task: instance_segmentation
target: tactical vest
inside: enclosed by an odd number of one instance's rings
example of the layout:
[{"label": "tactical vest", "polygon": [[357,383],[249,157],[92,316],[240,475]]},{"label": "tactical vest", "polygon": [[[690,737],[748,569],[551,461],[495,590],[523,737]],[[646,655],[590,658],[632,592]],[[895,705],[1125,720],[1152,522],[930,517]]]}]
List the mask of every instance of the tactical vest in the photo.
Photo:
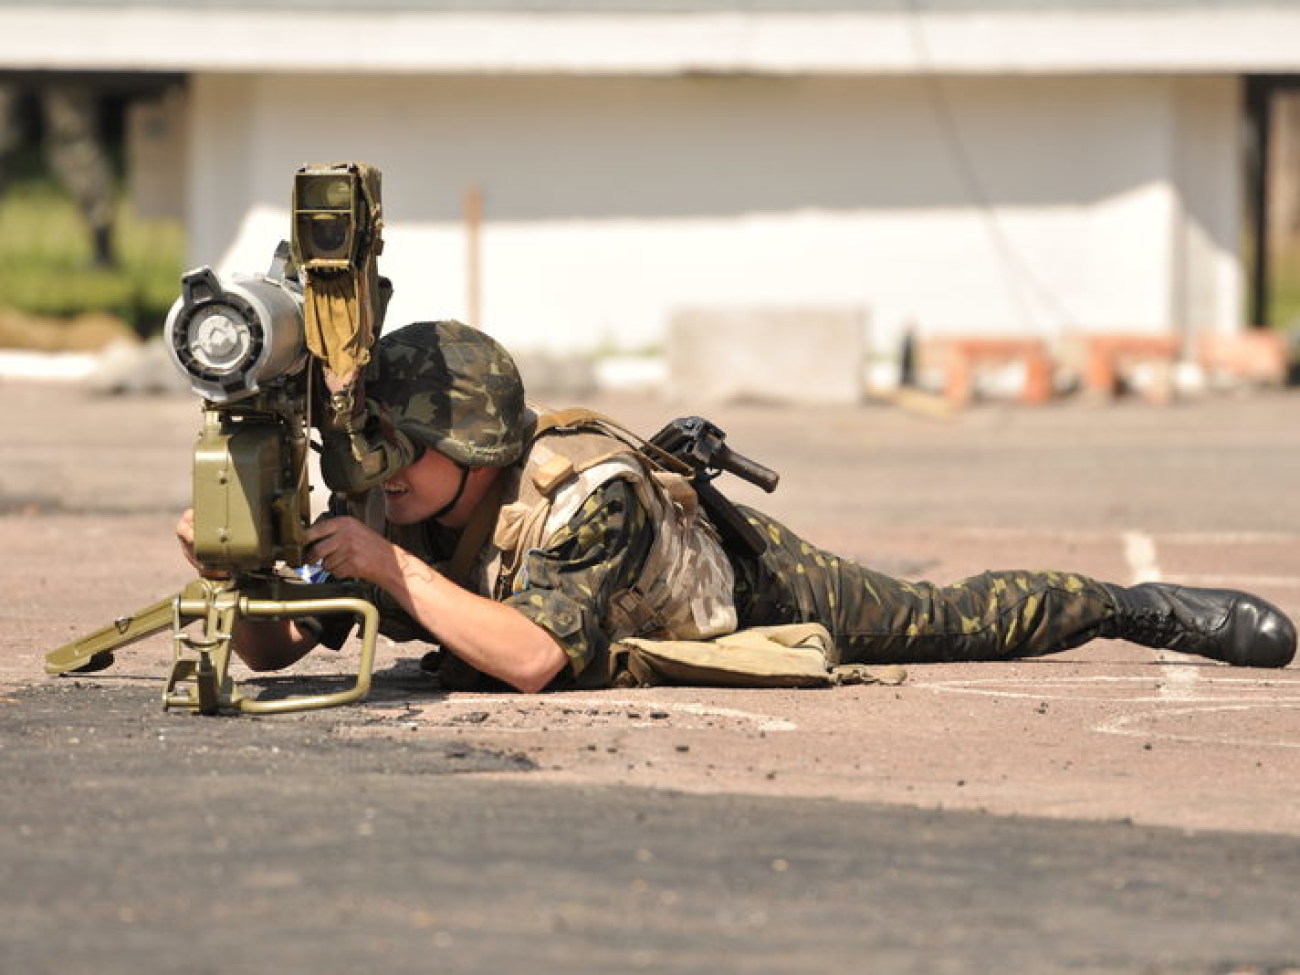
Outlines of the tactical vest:
[{"label": "tactical vest", "polygon": [[715,530],[699,506],[693,489],[683,475],[654,469],[643,455],[614,437],[594,428],[562,428],[546,431],[531,444],[521,468],[513,469],[492,536],[491,551],[483,566],[483,591],[500,600],[526,586],[519,574],[528,552],[543,547],[579,510],[584,502],[602,485],[619,478],[630,484],[654,529],[654,541],[635,584],[612,595],[601,626],[612,643],[632,635],[662,639],[704,639],[733,631],[737,627],[733,571]]},{"label": "tactical vest", "polygon": [[[500,600],[527,587],[520,573],[528,553],[547,544],[600,486],[620,477],[631,486],[655,530],[655,539],[633,586],[613,594],[601,623],[609,642],[608,653],[588,666],[576,681],[579,687],[633,686],[666,683],[755,687],[801,687],[848,683],[900,683],[906,676],[899,667],[876,673],[858,665],[841,666],[831,634],[819,623],[799,623],[738,631],[733,569],[715,530],[700,507],[694,491],[683,476],[657,469],[642,453],[602,428],[613,424],[582,411],[573,411],[574,422],[548,427],[546,417],[520,464],[507,471],[498,496],[481,507],[492,524],[467,527],[462,538],[483,540],[471,561],[438,548],[449,540],[428,524],[396,526],[383,523],[382,498],[375,491],[365,509],[366,521],[397,544],[479,594]],[[381,610],[381,631],[395,640],[434,640],[385,592],[374,593]],[[484,689],[483,676],[451,655],[444,655],[443,684],[452,689]]]},{"label": "tactical vest", "polygon": [[[587,423],[546,429],[544,418],[541,432],[531,443],[520,464],[506,470],[496,519],[460,583],[479,594],[500,600],[525,587],[520,574],[527,552],[545,546],[602,484],[621,478],[631,486],[655,530],[654,542],[634,585],[612,595],[601,624],[611,644],[630,636],[670,640],[703,640],[736,630],[733,571],[715,530],[699,506],[693,489],[682,475],[658,470],[633,447]],[[375,490],[353,514],[396,544],[443,572],[448,570],[450,552],[438,551],[433,543],[437,530],[426,524],[399,526],[385,522],[381,494]],[[381,610],[381,632],[397,641],[416,639],[436,642],[391,596],[379,589],[371,595]],[[591,674],[585,682],[607,683],[613,676]]]}]

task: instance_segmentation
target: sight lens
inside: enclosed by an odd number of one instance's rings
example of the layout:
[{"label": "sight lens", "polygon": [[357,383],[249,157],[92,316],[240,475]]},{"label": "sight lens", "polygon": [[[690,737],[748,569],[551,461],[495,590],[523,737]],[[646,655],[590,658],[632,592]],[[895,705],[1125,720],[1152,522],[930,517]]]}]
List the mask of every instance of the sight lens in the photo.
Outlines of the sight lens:
[{"label": "sight lens", "polygon": [[352,199],[352,182],[350,176],[344,175],[313,176],[309,175],[301,177],[301,191],[300,206],[310,209],[351,209]]}]

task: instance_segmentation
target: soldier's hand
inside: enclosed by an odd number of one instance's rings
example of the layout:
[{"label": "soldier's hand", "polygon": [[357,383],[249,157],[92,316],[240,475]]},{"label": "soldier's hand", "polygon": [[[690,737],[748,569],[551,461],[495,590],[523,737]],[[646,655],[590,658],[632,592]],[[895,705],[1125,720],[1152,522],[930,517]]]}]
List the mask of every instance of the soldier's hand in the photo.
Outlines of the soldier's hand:
[{"label": "soldier's hand", "polygon": [[202,566],[195,555],[194,532],[194,512],[191,507],[182,514],[175,528],[175,532],[185,558],[196,570],[202,571]]},{"label": "soldier's hand", "polygon": [[384,586],[391,584],[398,570],[396,549],[393,544],[355,518],[341,516],[320,519],[305,532],[304,539],[308,543],[307,556],[312,562],[319,561],[334,577],[360,579]]},{"label": "soldier's hand", "polygon": [[216,579],[228,578],[229,574],[224,571],[205,568],[196,556],[195,543],[194,512],[192,508],[186,510],[179,519],[175,529],[176,535],[181,546],[182,553],[188,562],[205,578]]}]

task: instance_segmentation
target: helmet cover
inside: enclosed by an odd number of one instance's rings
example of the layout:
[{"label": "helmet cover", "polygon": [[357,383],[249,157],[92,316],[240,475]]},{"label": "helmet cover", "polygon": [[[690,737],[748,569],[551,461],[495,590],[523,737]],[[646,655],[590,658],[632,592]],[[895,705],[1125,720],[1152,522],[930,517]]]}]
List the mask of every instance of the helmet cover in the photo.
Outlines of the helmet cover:
[{"label": "helmet cover", "polygon": [[506,467],[521,457],[530,427],[522,381],[515,363],[503,346],[484,333],[454,320],[412,323],[382,336],[376,345],[372,370],[367,379],[367,394],[385,407],[394,426],[416,442],[468,467]]}]

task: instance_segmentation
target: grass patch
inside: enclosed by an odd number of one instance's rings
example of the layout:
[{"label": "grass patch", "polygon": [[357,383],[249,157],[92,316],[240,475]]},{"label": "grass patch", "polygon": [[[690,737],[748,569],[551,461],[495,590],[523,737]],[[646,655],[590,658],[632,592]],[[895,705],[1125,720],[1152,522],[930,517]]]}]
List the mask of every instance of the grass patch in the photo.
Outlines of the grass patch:
[{"label": "grass patch", "polygon": [[185,248],[183,224],[175,220],[141,220],[124,201],[117,206],[113,243],[119,266],[107,269],[91,268],[91,250],[88,231],[73,201],[49,183],[34,181],[12,186],[0,200],[0,307],[35,316],[70,318],[89,313],[107,313],[125,320],[141,337],[160,331],[168,309],[178,293]]},{"label": "grass patch", "polygon": [[1270,272],[1272,277],[1268,305],[1269,321],[1276,327],[1291,329],[1300,327],[1300,245],[1294,245],[1280,249],[1273,256]]}]

